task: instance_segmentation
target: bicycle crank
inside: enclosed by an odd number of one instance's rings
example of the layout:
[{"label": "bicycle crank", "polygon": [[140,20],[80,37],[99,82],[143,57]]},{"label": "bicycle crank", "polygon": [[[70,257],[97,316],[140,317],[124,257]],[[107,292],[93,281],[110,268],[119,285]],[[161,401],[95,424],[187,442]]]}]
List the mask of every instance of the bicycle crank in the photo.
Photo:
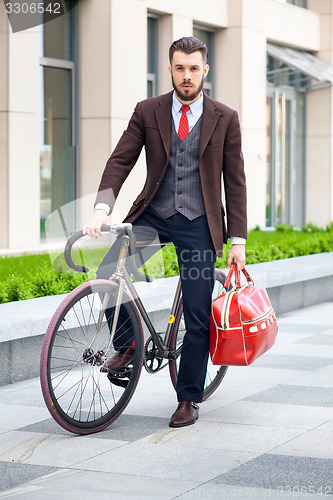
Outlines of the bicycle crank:
[{"label": "bicycle crank", "polygon": [[[145,343],[144,356],[144,366],[148,373],[156,373],[164,368],[168,363],[168,361],[163,364],[163,358],[157,357],[158,351],[158,347],[151,335]],[[161,339],[161,344],[163,344],[163,340],[159,334],[160,341]]]}]

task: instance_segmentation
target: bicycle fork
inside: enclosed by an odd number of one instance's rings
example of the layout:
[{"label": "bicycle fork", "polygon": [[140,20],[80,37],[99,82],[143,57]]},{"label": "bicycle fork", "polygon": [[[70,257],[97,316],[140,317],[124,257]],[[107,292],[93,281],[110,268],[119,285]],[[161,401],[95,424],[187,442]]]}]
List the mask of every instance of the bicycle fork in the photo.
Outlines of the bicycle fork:
[{"label": "bicycle fork", "polygon": [[[126,259],[128,251],[129,243],[129,238],[127,235],[123,235],[122,244],[117,264],[116,270],[112,277],[112,280],[116,281],[119,285],[115,306],[112,324],[109,341],[105,351],[104,356],[106,356],[112,345],[116,330],[119,317],[120,310],[122,303],[123,296],[125,285],[125,281],[123,277],[125,266]],[[109,307],[110,294],[106,293],[105,292],[102,304],[99,314],[94,334],[92,338],[91,345],[93,345],[99,330],[102,324],[105,312]]]}]

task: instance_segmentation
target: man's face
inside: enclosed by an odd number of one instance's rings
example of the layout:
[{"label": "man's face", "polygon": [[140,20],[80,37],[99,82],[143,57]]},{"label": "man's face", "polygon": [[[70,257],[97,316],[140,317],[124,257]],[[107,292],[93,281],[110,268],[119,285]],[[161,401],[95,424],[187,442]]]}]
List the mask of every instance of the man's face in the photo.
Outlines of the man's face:
[{"label": "man's face", "polygon": [[171,73],[173,87],[179,100],[189,103],[194,101],[199,97],[203,87],[204,79],[208,73],[209,69],[208,64],[204,65],[202,55],[199,51],[188,54],[178,51],[176,51],[173,56],[172,62],[169,67],[170,75]]}]

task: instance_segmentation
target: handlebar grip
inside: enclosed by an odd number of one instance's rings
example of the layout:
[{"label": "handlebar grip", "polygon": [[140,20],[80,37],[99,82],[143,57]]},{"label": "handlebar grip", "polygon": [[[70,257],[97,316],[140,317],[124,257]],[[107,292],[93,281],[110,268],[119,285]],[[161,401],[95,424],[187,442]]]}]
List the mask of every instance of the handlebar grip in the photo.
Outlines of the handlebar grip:
[{"label": "handlebar grip", "polygon": [[72,247],[76,241],[83,237],[84,235],[81,229],[80,231],[74,234],[67,240],[64,252],[64,257],[67,265],[74,270],[80,272],[88,273],[89,272],[89,268],[79,265],[75,264],[72,259],[71,254]]},{"label": "handlebar grip", "polygon": [[[75,242],[84,236],[82,229],[71,236],[67,241],[65,246],[64,255],[65,260],[67,265],[74,270],[78,272],[88,273],[89,272],[89,268],[84,266],[75,264],[72,259],[71,254],[72,248]],[[104,232],[110,232],[110,225],[102,225],[101,227],[101,231]]]}]

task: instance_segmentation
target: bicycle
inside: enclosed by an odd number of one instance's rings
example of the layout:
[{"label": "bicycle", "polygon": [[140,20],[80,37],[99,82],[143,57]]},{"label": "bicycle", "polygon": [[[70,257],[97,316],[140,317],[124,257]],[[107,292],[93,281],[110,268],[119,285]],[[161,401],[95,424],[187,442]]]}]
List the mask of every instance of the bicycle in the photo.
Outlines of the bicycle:
[{"label": "bicycle", "polygon": [[[176,390],[178,369],[185,330],[180,279],[179,279],[165,334],[157,333],[153,325],[125,266],[126,262],[130,265],[130,270],[137,280],[151,282],[153,278],[138,271],[135,261],[135,244],[139,247],[146,243],[141,241],[136,243],[131,224],[117,224],[110,226],[102,226],[102,231],[113,233],[122,238],[116,270],[109,280],[98,279],[84,282],[66,296],[55,312],[47,329],[41,353],[40,377],[43,396],[48,410],[57,423],[68,431],[78,434],[89,434],[103,430],[118,418],[131,400],[140,377],[142,366],[150,373],[156,373],[168,365],[172,384]],[[102,372],[101,368],[115,352],[113,342],[116,333],[132,326],[135,344],[134,359],[122,372],[111,371]],[[227,371],[227,366],[213,366],[209,360],[207,369],[204,393],[204,401],[215,391],[222,381]],[[88,273],[89,269],[74,263],[71,254],[73,244],[84,235],[81,230],[69,238],[64,251],[66,264],[76,271]],[[214,290],[212,300],[221,294],[226,277],[222,270],[216,269]],[[150,335],[145,343],[141,317],[146,325]],[[107,309],[109,322],[104,315]],[[120,318],[127,318],[120,324]]]}]

